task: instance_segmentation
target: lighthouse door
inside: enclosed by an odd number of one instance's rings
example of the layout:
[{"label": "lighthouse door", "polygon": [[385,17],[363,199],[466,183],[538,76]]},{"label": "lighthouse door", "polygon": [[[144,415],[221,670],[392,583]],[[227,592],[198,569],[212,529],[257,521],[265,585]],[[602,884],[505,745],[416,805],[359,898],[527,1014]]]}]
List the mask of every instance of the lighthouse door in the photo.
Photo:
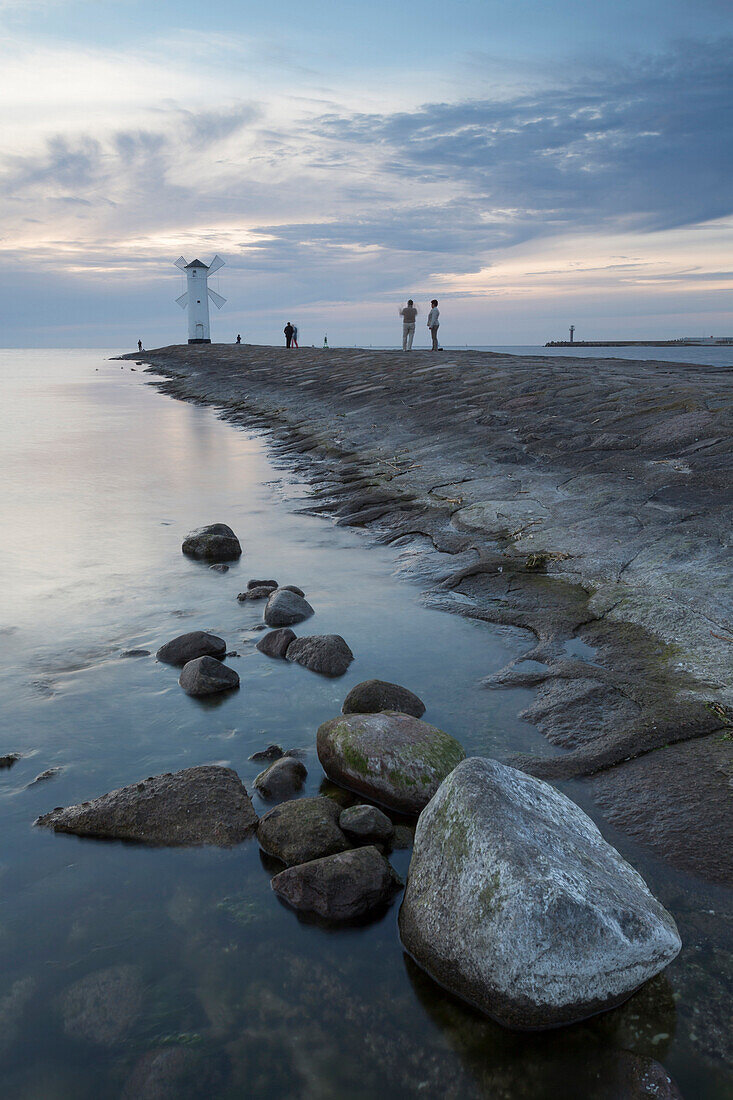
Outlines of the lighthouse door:
[{"label": "lighthouse door", "polygon": [[204,339],[204,327],[202,323],[196,323],[196,339]]}]

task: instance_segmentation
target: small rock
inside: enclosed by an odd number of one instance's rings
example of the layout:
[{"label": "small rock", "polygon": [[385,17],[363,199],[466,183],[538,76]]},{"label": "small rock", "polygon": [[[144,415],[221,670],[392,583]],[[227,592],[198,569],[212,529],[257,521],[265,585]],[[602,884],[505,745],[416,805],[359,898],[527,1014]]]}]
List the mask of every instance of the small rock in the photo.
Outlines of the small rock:
[{"label": "small rock", "polygon": [[141,1056],[122,1090],[121,1100],[198,1100],[202,1097],[220,1096],[224,1087],[227,1068],[225,1058],[217,1052],[200,1050],[187,1046],[174,1046],[150,1051]]},{"label": "small rock", "polygon": [[146,649],[132,649],[124,651],[120,654],[121,658],[136,658],[148,656],[150,655],[150,651]]},{"label": "small rock", "polygon": [[372,845],[351,851],[345,851],[287,868],[272,878],[271,887],[280,898],[298,911],[317,915],[327,920],[338,922],[358,918],[385,904],[401,886],[402,882],[386,859]]},{"label": "small rock", "polygon": [[179,684],[188,695],[197,697],[206,696],[239,687],[239,677],[236,671],[209,656],[203,656],[190,661],[183,667],[179,679]]},{"label": "small rock", "polygon": [[194,558],[218,562],[225,562],[239,558],[242,552],[240,542],[230,527],[221,523],[216,523],[193,531],[187,535],[182,544],[182,552],[186,555]]},{"label": "small rock", "polygon": [[222,562],[217,562],[209,566],[209,569],[223,574],[229,571],[229,566]]},{"label": "small rock", "polygon": [[220,658],[226,654],[226,643],[222,638],[204,631],[193,631],[176,637],[164,645],[157,651],[156,656],[159,661],[179,667],[198,657],[205,656]]},{"label": "small rock", "polygon": [[275,589],[270,596],[264,614],[265,621],[269,627],[279,627],[288,626],[302,621],[314,614],[313,608],[302,596],[289,590],[281,589]]},{"label": "small rock", "polygon": [[279,859],[288,866],[305,862],[351,848],[350,842],[338,825],[341,808],[329,798],[318,796],[285,802],[277,806],[262,817],[258,826],[257,839],[265,852]]},{"label": "small rock", "polygon": [[256,601],[269,598],[273,590],[269,587],[259,586],[261,587],[249,588],[245,591],[238,594],[237,599],[239,602],[252,601]]},{"label": "small rock", "polygon": [[394,827],[394,834],[392,838],[391,845],[392,849],[406,849],[412,847],[414,840],[415,831],[414,827],[403,824],[399,824]]},{"label": "small rock", "polygon": [[293,793],[301,788],[308,774],[307,769],[303,763],[291,757],[284,756],[275,761],[255,778],[254,786],[263,797],[272,800],[281,800],[291,797]]},{"label": "small rock", "polygon": [[247,589],[268,588],[272,590],[278,587],[277,581],[270,579],[263,580],[250,579],[247,584]]},{"label": "small rock", "polygon": [[292,585],[286,585],[281,587],[280,591],[288,591],[293,593],[301,597],[305,597],[305,592],[300,588],[296,586]]},{"label": "small rock", "polygon": [[229,651],[225,654],[226,658],[237,658],[241,656],[239,652],[235,650],[231,650],[233,651]]},{"label": "small rock", "polygon": [[391,838],[394,832],[394,826],[390,819],[376,807],[362,804],[349,807],[342,811],[339,818],[339,827],[349,835],[362,839],[368,839],[385,842]]},{"label": "small rock", "polygon": [[653,1059],[635,1054],[629,1051],[616,1051],[612,1072],[613,1095],[629,1100],[684,1100],[674,1081],[661,1064]]},{"label": "small rock", "polygon": [[88,975],[71,986],[61,998],[61,1008],[64,1032],[75,1040],[81,1039],[105,1047],[114,1046],[128,1035],[139,1018],[143,1003],[143,987],[140,970],[137,966],[121,965],[97,971]]},{"label": "small rock", "polygon": [[29,787],[52,778],[63,770],[61,766],[56,766],[45,770],[37,775],[28,786]]},{"label": "small rock", "polygon": [[331,677],[337,677],[344,674],[355,657],[344,639],[340,635],[329,634],[327,635],[315,635],[298,638],[289,645],[286,654],[286,659],[298,663],[312,671]]},{"label": "small rock", "polygon": [[420,816],[399,923],[402,941],[409,954],[434,980],[509,1028],[534,1030],[573,1023],[622,1003],[647,980],[660,972],[680,952],[680,939],[673,919],[652,895],[640,875],[606,841],[582,810],[549,784],[492,760],[475,758],[458,764]]},{"label": "small rock", "polygon": [[372,713],[384,711],[395,711],[407,714],[420,719],[426,710],[424,703],[413,693],[405,688],[393,683],[372,679],[356,685],[347,694],[342,707],[342,713]]},{"label": "small rock", "polygon": [[278,759],[285,755],[281,747],[277,745],[271,744],[266,749],[257,751],[248,757],[249,761],[261,761],[268,760],[270,761]]},{"label": "small rock", "polygon": [[0,769],[4,769],[12,767],[17,761],[21,759],[21,754],[16,752],[11,752],[0,757]]},{"label": "small rock", "polygon": [[444,779],[465,756],[464,750],[452,736],[414,717],[396,712],[382,712],[375,714],[353,714],[336,718],[321,725],[317,735],[318,758],[330,779],[397,812],[417,814],[426,806]]},{"label": "small rock", "polygon": [[270,657],[284,659],[291,642],[295,641],[296,635],[290,628],[284,627],[269,632],[256,643],[256,648],[261,652]]},{"label": "small rock", "polygon": [[255,830],[258,818],[239,776],[232,769],[216,766],[200,766],[173,773],[167,773],[110,792],[94,800],[65,808],[61,807],[38,818],[34,824],[60,832],[98,838],[134,841],[160,846],[195,846],[209,844],[227,847],[241,842]]}]

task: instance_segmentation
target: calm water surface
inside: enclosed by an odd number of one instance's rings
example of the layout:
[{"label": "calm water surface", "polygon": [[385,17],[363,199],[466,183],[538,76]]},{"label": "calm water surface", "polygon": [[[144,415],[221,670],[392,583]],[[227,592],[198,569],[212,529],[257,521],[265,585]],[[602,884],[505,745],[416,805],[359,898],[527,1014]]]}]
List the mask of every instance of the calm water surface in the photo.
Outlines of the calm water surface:
[{"label": "calm water surface", "polygon": [[[510,1035],[441,992],[403,957],[396,931],[396,906],[372,925],[333,932],[304,923],[276,901],[255,840],[232,850],[160,850],[60,836],[31,826],[36,815],[154,774],[204,763],[231,764],[249,787],[260,767],[247,757],[270,742],[306,749],[307,794],[317,793],[324,779],[313,750],[318,723],[337,714],[348,688],[371,676],[403,682],[427,701],[426,719],[453,732],[472,754],[506,756],[515,750],[549,751],[535,730],[515,716],[532,698],[528,691],[486,692],[477,682],[527,648],[528,637],[423,607],[419,586],[398,579],[400,552],[368,546],[363,536],[296,511],[305,492],[298,480],[268,459],[265,440],[218,421],[214,412],[164,398],[106,352],[0,352],[4,413],[0,443],[3,582],[0,681],[4,719],[0,751],[24,754],[11,770],[1,771],[0,1034],[3,1095],[24,1100],[83,1100],[102,1097],[255,1098],[492,1097],[501,1098],[612,1097],[617,1050],[629,1049],[662,1060],[689,1097],[722,1098],[725,1086],[717,1055],[694,1033],[710,1000],[707,975],[721,970],[717,899],[687,878],[672,876],[606,829],[694,936],[695,958],[614,1013],[584,1025],[541,1036]],[[346,676],[333,682],[255,651],[263,604],[238,604],[236,594],[256,575],[302,586],[317,612],[304,631],[343,633],[357,657]],[[177,686],[178,671],[148,658],[122,658],[128,648],[155,649],[177,633],[208,629],[228,639],[242,689],[211,704],[191,700]],[[180,555],[183,534],[214,520],[230,523],[243,541],[244,557],[223,576]],[[141,1090],[151,1057],[162,1050],[173,1085]],[[392,856],[399,873],[407,872],[409,850]],[[52,767],[62,769],[41,783],[33,778]]]}]

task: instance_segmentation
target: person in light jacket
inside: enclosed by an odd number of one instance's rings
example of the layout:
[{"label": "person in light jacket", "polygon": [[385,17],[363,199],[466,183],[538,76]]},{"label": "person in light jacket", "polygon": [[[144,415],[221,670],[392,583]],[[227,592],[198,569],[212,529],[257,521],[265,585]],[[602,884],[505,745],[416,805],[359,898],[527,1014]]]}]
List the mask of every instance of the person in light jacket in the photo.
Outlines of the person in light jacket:
[{"label": "person in light jacket", "polygon": [[438,344],[439,313],[438,304],[438,300],[434,299],[431,302],[431,309],[428,315],[427,324],[432,336],[432,351],[440,350]]},{"label": "person in light jacket", "polygon": [[402,317],[403,323],[403,336],[402,345],[403,351],[411,350],[414,336],[416,319],[418,311],[414,304],[413,300],[409,299],[405,307],[400,308],[399,313]]}]

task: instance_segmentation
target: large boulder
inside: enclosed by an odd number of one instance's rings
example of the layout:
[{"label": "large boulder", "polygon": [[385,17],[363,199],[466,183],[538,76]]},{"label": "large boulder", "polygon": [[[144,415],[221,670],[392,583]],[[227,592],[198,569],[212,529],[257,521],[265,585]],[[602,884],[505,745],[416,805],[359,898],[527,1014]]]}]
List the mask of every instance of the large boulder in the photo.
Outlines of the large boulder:
[{"label": "large boulder", "polygon": [[351,848],[348,839],[339,827],[340,806],[329,798],[319,796],[284,802],[270,811],[261,818],[256,836],[264,851],[280,860],[288,866],[301,863]]},{"label": "large boulder", "polygon": [[302,621],[314,614],[313,607],[300,595],[287,589],[279,588],[273,591],[268,600],[264,613],[264,620],[269,627],[279,627],[288,626]]},{"label": "large boulder", "polygon": [[60,807],[38,818],[34,824],[61,832],[96,838],[135,841],[157,846],[194,846],[210,844],[225,847],[240,843],[256,829],[258,819],[247,793],[236,772],[220,766],[199,766],[150,778],[108,793],[93,800],[64,808]]},{"label": "large boulder", "polygon": [[402,887],[402,882],[389,863],[373,846],[350,850],[287,868],[272,878],[271,887],[279,897],[297,911],[316,915],[330,921],[345,921],[361,917],[389,901],[395,892]]},{"label": "large boulder", "polygon": [[318,728],[317,747],[319,759],[328,776],[335,782],[393,810],[405,813],[419,813],[432,797],[443,780],[465,756],[463,748],[452,736],[416,718],[398,712],[382,712],[375,714],[356,714],[339,717],[326,722]]},{"label": "large boulder", "polygon": [[414,693],[399,685],[375,679],[358,683],[348,693],[342,706],[342,713],[373,713],[383,711],[395,711],[421,718],[425,711],[425,705]]},{"label": "large boulder", "polygon": [[262,797],[272,800],[282,800],[290,797],[297,791],[301,789],[308,774],[307,769],[301,761],[288,756],[282,756],[273,763],[256,777],[253,784],[255,788]]},{"label": "large boulder", "polygon": [[295,634],[289,627],[285,627],[270,631],[261,638],[256,644],[256,648],[261,652],[270,657],[282,659],[286,657],[287,650],[290,645],[296,638]]},{"label": "large boulder", "polygon": [[219,659],[226,654],[227,648],[225,640],[213,634],[203,631],[193,631],[176,637],[159,648],[156,654],[157,659],[162,662],[180,667],[192,660],[202,656],[207,656]]},{"label": "large boulder", "polygon": [[409,953],[438,983],[512,1029],[539,1029],[572,1023],[620,1004],[675,957],[682,945],[673,919],[650,892],[640,876],[603,837],[584,811],[548,784],[491,760],[472,758],[458,765],[420,816],[399,924],[402,942]]},{"label": "large boulder", "polygon": [[236,671],[210,656],[202,656],[188,662],[184,665],[179,678],[179,684],[189,696],[205,696],[233,689],[239,686],[239,677]]},{"label": "large boulder", "polygon": [[220,562],[234,560],[240,557],[242,552],[240,543],[237,537],[228,525],[221,523],[215,523],[190,532],[185,538],[182,544],[182,552],[188,556],[207,561]]},{"label": "large boulder", "polygon": [[344,639],[340,635],[329,634],[327,635],[314,635],[298,638],[289,645],[286,652],[287,660],[298,663],[310,670],[332,678],[343,675],[355,657]]}]

